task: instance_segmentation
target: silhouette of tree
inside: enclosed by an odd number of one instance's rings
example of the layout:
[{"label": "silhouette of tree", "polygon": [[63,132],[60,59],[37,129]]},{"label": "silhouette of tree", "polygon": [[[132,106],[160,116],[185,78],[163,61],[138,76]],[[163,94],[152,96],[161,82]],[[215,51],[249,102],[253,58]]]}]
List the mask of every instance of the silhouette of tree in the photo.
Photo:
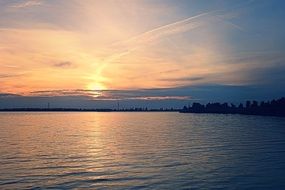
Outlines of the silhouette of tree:
[{"label": "silhouette of tree", "polygon": [[278,100],[274,100],[267,102],[262,101],[259,105],[258,101],[246,101],[245,108],[241,102],[238,107],[237,105],[232,104],[224,103],[223,104],[217,103],[207,103],[206,106],[203,105],[199,103],[193,103],[192,106],[188,106],[188,107],[184,106],[181,112],[188,113],[219,113],[232,114],[239,113],[237,114],[258,115],[279,116],[284,116],[285,118],[285,99],[284,97]]}]

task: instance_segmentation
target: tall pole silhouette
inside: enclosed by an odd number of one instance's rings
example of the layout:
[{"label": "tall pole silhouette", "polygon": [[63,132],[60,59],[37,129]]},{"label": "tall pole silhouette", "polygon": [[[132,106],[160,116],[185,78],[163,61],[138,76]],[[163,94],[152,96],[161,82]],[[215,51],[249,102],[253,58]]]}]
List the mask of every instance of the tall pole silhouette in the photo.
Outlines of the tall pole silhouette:
[{"label": "tall pole silhouette", "polygon": [[120,108],[119,99],[117,102],[117,109],[119,112]]}]

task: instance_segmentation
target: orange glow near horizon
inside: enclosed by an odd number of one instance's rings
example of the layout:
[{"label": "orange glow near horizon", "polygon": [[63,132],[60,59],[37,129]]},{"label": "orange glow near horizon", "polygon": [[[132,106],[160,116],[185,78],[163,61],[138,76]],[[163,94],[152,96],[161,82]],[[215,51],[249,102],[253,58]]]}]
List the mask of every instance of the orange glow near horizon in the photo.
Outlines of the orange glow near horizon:
[{"label": "orange glow near horizon", "polygon": [[[246,62],[235,66],[226,64],[227,57],[225,57],[231,50],[231,46],[222,38],[228,33],[228,28],[218,21],[211,13],[193,14],[187,18],[181,16],[175,7],[164,5],[158,6],[157,4],[146,1],[108,1],[74,0],[72,5],[68,0],[57,6],[64,6],[63,10],[48,1],[40,1],[36,4],[28,3],[7,5],[5,9],[6,18],[2,18],[5,27],[0,27],[0,73],[1,91],[19,94],[26,94],[34,91],[70,89],[97,90],[118,89],[163,88],[206,83],[221,83],[240,84],[246,82],[242,76],[231,74],[243,68]],[[217,25],[220,27],[218,31],[212,29]]]}]

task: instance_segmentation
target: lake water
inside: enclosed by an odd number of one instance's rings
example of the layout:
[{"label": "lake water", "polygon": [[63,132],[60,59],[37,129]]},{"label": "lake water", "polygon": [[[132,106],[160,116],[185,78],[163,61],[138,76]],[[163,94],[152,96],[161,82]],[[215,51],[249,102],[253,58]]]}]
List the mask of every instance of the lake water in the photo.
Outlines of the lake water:
[{"label": "lake water", "polygon": [[0,113],[0,189],[69,189],[73,188],[80,189],[88,188],[95,189],[221,189],[285,189],[285,118],[235,115],[163,113],[77,113]]}]

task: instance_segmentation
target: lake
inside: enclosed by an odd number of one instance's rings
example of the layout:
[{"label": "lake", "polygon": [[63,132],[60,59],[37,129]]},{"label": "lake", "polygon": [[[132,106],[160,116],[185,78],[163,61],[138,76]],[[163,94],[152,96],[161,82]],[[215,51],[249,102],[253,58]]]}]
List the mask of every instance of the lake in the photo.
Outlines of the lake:
[{"label": "lake", "polygon": [[0,189],[82,189],[86,188],[97,189],[285,189],[285,118],[237,115],[209,114],[190,114],[158,112],[154,113],[133,113],[112,112],[108,113],[76,112],[20,112],[18,113],[0,113]]}]

